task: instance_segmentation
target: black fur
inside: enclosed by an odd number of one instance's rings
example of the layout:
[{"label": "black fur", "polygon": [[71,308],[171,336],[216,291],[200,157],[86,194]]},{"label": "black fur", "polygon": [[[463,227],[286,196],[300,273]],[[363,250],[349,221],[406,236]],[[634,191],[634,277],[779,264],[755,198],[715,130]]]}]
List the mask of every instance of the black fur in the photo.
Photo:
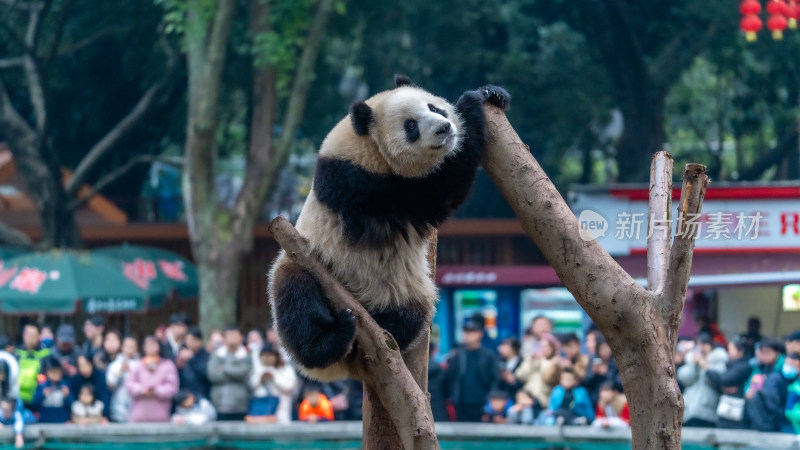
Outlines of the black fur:
[{"label": "black fur", "polygon": [[[508,98],[501,88],[488,86],[479,90],[465,92],[454,105],[465,126],[460,151],[448,157],[436,172],[421,178],[409,178],[396,175],[381,175],[370,172],[345,160],[322,157],[318,159],[314,183],[314,191],[320,201],[340,216],[348,239],[354,244],[364,244],[377,247],[391,245],[399,237],[408,239],[409,225],[419,234],[424,234],[429,225],[436,226],[446,219],[465,199],[471,188],[485,145],[485,121],[482,108],[484,100],[507,104]],[[485,98],[484,91],[492,94]]]},{"label": "black fur", "polygon": [[369,135],[369,126],[374,123],[374,118],[372,109],[364,102],[354,102],[350,108],[350,114],[352,125],[357,135],[364,136]]},{"label": "black fur", "polygon": [[411,143],[416,142],[420,137],[420,132],[418,127],[418,123],[412,119],[407,119],[404,123],[404,127],[407,141]]},{"label": "black fur", "polygon": [[276,324],[281,333],[282,342],[299,363],[308,368],[324,368],[343,359],[350,350],[355,337],[356,320],[351,310],[343,310],[334,316],[318,282],[312,275],[293,263],[289,263],[276,271],[274,281],[274,312]]},{"label": "black fur", "polygon": [[428,106],[431,111],[438,114],[442,115],[443,117],[447,118],[448,116],[447,112],[444,111],[431,104],[428,105]]},{"label": "black fur", "polygon": [[[436,172],[420,178],[409,178],[396,175],[377,175],[345,160],[322,157],[318,160],[313,190],[320,201],[340,216],[347,239],[354,245],[393,246],[400,239],[408,240],[408,233],[415,232],[424,235],[430,225],[436,226],[448,217],[465,199],[470,189],[485,146],[485,122],[482,106],[485,101],[502,108],[508,107],[510,96],[501,88],[487,86],[478,90],[465,92],[454,105],[464,125],[460,150],[446,159]],[[291,262],[276,268],[273,279],[273,312],[282,342],[298,363],[308,368],[324,368],[345,358],[353,347],[357,321],[349,310],[333,314],[319,284],[312,275]],[[393,335],[401,349],[406,349],[419,335],[431,313],[424,304],[406,299],[399,306],[371,312],[377,323]],[[375,120],[371,109],[361,101],[351,107],[351,118],[356,134],[366,135]],[[398,86],[410,85],[408,77],[396,76]]]},{"label": "black fur", "polygon": [[404,350],[410,346],[418,337],[428,317],[428,315],[422,303],[407,301],[402,303],[403,307],[388,308],[380,311],[371,312],[372,316],[380,326],[390,333],[395,339],[400,349]]},{"label": "black fur", "polygon": [[478,89],[478,91],[484,99],[484,100],[493,105],[505,110],[509,107],[511,99],[510,95],[506,90],[498,86],[488,85]]},{"label": "black fur", "polygon": [[395,86],[398,87],[409,86],[413,86],[413,82],[411,80],[408,76],[401,74],[395,74],[394,78]]}]

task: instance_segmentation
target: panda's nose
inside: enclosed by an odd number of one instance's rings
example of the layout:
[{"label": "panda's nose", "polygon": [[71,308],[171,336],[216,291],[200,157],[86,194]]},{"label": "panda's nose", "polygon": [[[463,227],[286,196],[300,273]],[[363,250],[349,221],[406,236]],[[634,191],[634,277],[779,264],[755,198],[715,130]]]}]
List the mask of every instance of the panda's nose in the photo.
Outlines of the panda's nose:
[{"label": "panda's nose", "polygon": [[436,132],[437,135],[447,134],[450,132],[451,126],[450,122],[447,122],[439,128]]}]

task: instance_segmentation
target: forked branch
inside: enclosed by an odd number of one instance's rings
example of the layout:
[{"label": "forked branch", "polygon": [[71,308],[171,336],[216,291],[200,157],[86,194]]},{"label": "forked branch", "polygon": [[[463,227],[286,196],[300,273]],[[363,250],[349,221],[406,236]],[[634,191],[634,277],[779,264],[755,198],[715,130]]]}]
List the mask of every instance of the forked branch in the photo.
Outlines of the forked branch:
[{"label": "forked branch", "polygon": [[695,242],[699,232],[700,215],[704,198],[709,181],[706,172],[706,166],[699,164],[687,164],[684,171],[681,197],[675,222],[676,226],[675,236],[672,246],[669,267],[669,273],[664,294],[664,300],[662,312],[672,347],[676,346],[688,284]]}]

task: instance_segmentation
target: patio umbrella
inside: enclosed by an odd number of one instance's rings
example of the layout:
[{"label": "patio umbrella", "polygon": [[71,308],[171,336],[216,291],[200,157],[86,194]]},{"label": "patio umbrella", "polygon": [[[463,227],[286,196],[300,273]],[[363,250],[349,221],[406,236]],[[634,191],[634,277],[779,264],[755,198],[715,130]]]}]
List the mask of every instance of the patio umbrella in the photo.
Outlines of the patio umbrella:
[{"label": "patio umbrella", "polygon": [[18,247],[8,246],[0,246],[0,263],[1,263],[14,257],[22,255],[28,253],[33,252],[30,250]]},{"label": "patio umbrella", "polygon": [[150,307],[159,306],[169,291],[146,290],[138,286],[124,274],[122,261],[84,251],[62,250],[26,254],[6,261],[0,269],[0,310],[4,313],[36,313],[40,312],[60,314],[74,313],[78,302],[82,303],[83,309],[89,313],[106,312],[143,311]]},{"label": "patio umbrella", "polygon": [[164,284],[172,286],[177,296],[181,298],[193,298],[199,295],[198,277],[196,266],[186,259],[170,251],[152,247],[124,244],[120,246],[105,247],[94,249],[93,253],[115,258],[124,262],[125,266],[125,274],[138,285],[145,288],[152,284]]}]

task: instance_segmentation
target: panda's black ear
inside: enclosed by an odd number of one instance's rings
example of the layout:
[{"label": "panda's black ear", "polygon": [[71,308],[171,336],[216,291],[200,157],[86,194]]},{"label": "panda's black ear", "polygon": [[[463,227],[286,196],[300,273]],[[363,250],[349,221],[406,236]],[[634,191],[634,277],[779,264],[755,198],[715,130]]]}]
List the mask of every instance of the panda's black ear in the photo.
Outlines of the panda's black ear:
[{"label": "panda's black ear", "polygon": [[409,86],[413,86],[413,83],[409,77],[405,75],[401,74],[395,74],[394,77],[395,86],[398,87]]},{"label": "panda's black ear", "polygon": [[350,108],[350,115],[352,124],[356,134],[364,136],[369,134],[369,125],[374,122],[373,110],[364,102],[360,102],[354,102]]}]

